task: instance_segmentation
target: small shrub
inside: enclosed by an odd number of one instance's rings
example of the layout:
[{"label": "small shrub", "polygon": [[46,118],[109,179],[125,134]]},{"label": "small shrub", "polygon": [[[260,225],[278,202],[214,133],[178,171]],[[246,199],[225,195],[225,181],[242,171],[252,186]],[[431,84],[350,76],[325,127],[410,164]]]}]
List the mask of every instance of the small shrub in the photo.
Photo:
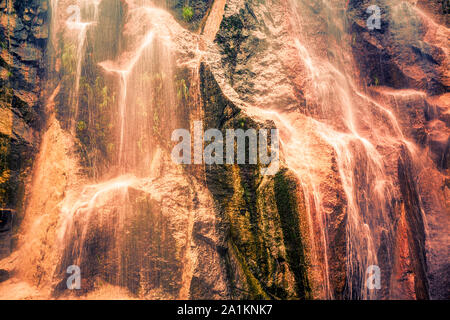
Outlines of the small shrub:
[{"label": "small shrub", "polygon": [[190,22],[194,14],[193,8],[188,6],[186,7],[184,7],[182,13],[183,18],[186,22]]}]

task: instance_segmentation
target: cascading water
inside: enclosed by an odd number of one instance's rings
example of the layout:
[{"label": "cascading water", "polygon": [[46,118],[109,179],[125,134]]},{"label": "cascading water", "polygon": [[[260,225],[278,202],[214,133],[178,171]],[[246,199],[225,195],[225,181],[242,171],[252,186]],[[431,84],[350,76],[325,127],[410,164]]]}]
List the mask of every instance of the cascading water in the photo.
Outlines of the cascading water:
[{"label": "cascading water", "polygon": [[[387,99],[375,99],[375,90],[359,79],[359,71],[352,55],[355,35],[349,33],[349,15],[354,14],[348,6],[356,4],[343,1],[288,1],[290,39],[275,26],[267,27],[270,31],[265,36],[271,37],[271,32],[292,42],[279,59],[287,61],[282,67],[302,73],[295,79],[301,92],[301,103],[289,103],[276,98],[282,92],[288,92],[273,71],[283,72],[268,64],[275,52],[268,50],[267,56],[258,55],[259,61],[248,56],[248,65],[230,66],[240,71],[231,76],[231,86],[246,103],[244,109],[252,118],[273,121],[280,132],[282,154],[288,168],[295,173],[303,190],[307,212],[301,235],[309,253],[303,265],[308,275],[313,297],[320,298],[376,299],[403,296],[411,284],[397,280],[399,258],[395,258],[402,236],[402,219],[411,219],[409,228],[417,228],[419,233],[425,220],[424,211],[420,196],[414,199],[414,208],[408,206],[417,189],[423,188],[423,184],[413,180],[409,172],[419,172],[428,160],[420,157],[418,148],[401,128],[401,119],[396,118],[397,106]],[[389,2],[386,6],[392,13],[392,33],[401,39],[419,39],[418,22],[406,24],[398,11],[402,7],[410,8],[410,4]],[[383,266],[389,289],[383,292],[369,289],[367,283],[371,275],[371,266]],[[411,259],[416,260],[415,272],[425,275],[423,243],[418,236],[411,244]],[[415,281],[417,296],[427,297],[427,277],[418,276]],[[256,50],[267,45],[262,27],[252,34],[254,43],[263,42]],[[272,78],[279,80],[270,83],[276,86],[272,91],[262,84]],[[416,15],[422,16],[420,10],[412,9],[411,20]],[[439,211],[439,204],[429,202],[427,206]],[[271,39],[278,49],[283,46],[275,38]],[[249,41],[242,45],[244,51],[253,44]],[[258,16],[249,10],[246,19]],[[223,48],[233,50],[233,44],[226,43]],[[246,73],[259,76],[254,82]],[[246,93],[249,87],[254,88],[253,96]],[[345,233],[345,240],[341,238],[340,233]],[[252,82],[246,86],[242,80]],[[298,67],[291,65],[300,62]],[[249,27],[246,32],[254,31]],[[287,77],[296,77],[289,73]]]},{"label": "cascading water", "polygon": [[[406,100],[428,102],[429,98],[425,92],[370,87],[363,81],[353,54],[354,35],[349,33],[349,2],[341,0],[276,0],[263,3],[217,0],[207,4],[197,33],[188,31],[192,17],[187,6],[177,21],[164,7],[171,7],[168,1],[131,0],[51,0],[49,87],[53,88],[46,103],[47,121],[27,198],[25,219],[21,228],[18,250],[0,263],[0,269],[10,270],[13,278],[0,285],[0,298],[123,298],[172,299],[248,297],[275,297],[279,294],[285,297],[327,299],[383,299],[402,297],[428,297],[423,242],[427,232],[426,209],[437,212],[433,227],[446,218],[444,205],[438,206],[441,200],[427,199],[427,185],[420,176],[429,164],[429,159],[412,140],[398,114],[399,106]],[[278,176],[257,181],[257,193],[271,183],[276,186],[261,199],[250,194],[247,169],[238,179],[236,165],[226,172],[232,178],[218,175],[219,190],[210,182],[215,166],[195,166],[191,169],[174,164],[170,157],[172,132],[180,128],[193,129],[195,121],[210,121],[212,110],[201,109],[212,104],[220,126],[239,116],[239,127],[245,127],[245,115],[259,123],[271,123],[279,129],[283,167],[293,173],[300,190],[290,190],[305,209],[289,212],[299,223],[294,249],[302,248],[297,261],[287,254],[292,228],[286,232],[279,198],[264,208],[279,192]],[[66,283],[68,266],[78,266],[82,273],[82,291],[68,291]],[[384,290],[379,291],[367,288],[370,266],[382,266]],[[277,73],[286,72],[299,83],[293,99],[285,83],[278,82],[270,89],[270,80],[277,77]],[[260,51],[275,46],[261,61],[255,62],[243,42],[248,38]],[[392,12],[392,26],[401,25],[401,7],[387,0]],[[249,214],[252,225],[241,225],[243,242],[236,241],[241,231],[227,225],[244,221]],[[238,78],[245,73],[242,60],[246,63],[255,82],[248,84]],[[258,224],[267,212],[254,216],[258,210],[274,211],[276,206],[276,215],[261,223],[269,232]],[[290,57],[276,56],[282,67],[269,65],[278,50],[290,53]],[[263,248],[261,269],[249,251],[258,249]],[[415,37],[414,30],[397,26],[401,31],[400,38]],[[435,244],[429,241],[427,250],[433,252],[432,259],[439,260]],[[266,235],[277,244],[266,247],[259,243]],[[231,72],[223,72],[230,55],[233,59]],[[248,237],[247,229],[256,230],[259,238]],[[242,23],[235,17],[247,10],[248,14]],[[415,280],[407,279],[410,268],[416,275]],[[418,9],[416,14],[423,19],[430,19]],[[209,67],[213,80],[204,77]],[[271,12],[257,12],[258,5]],[[275,23],[277,15],[282,16],[280,26]],[[221,203],[231,193],[230,203]],[[222,93],[211,94],[217,86]],[[413,231],[421,234],[413,241]],[[275,288],[278,280],[285,288]],[[297,290],[297,296],[284,291]],[[276,42],[277,34],[285,43]]]},{"label": "cascading water", "polygon": [[[313,59],[305,46],[308,41],[308,33],[305,29],[308,24],[301,12],[308,12],[310,4],[299,2],[292,3],[294,12],[298,14],[293,22],[299,32],[299,38],[296,42],[300,57],[304,57],[304,63],[311,78],[312,97],[318,97],[318,101],[313,100],[312,105],[320,110],[312,110],[318,114],[318,131],[321,137],[334,148],[337,158],[337,163],[348,203],[347,220],[347,269],[346,273],[349,280],[346,285],[347,296],[357,298],[375,298],[367,291],[363,290],[366,282],[366,270],[371,265],[378,265],[376,249],[379,247],[380,231],[389,229],[388,211],[390,198],[393,194],[391,178],[386,171],[383,157],[378,150],[389,141],[390,147],[404,144],[403,136],[394,117],[390,111],[372,102],[357,90],[351,78],[354,73],[351,60],[345,54],[349,49],[342,48],[345,41],[345,17],[339,12],[345,12],[341,2],[323,1],[321,5],[329,26],[327,49],[329,58],[314,54],[318,58]],[[380,127],[380,122],[372,114],[384,120],[385,128]],[[363,167],[365,172],[365,178],[358,173]],[[315,207],[320,209],[320,202]],[[341,119],[335,116],[342,115]]]},{"label": "cascading water", "polygon": [[[381,105],[360,91],[353,79],[356,73],[350,54],[349,37],[346,33],[345,4],[341,1],[290,1],[296,49],[306,72],[306,114],[310,115],[306,120],[298,114],[281,110],[265,110],[250,108],[250,112],[255,115],[265,115],[274,120],[280,131],[285,159],[288,167],[296,173],[309,200],[308,213],[311,235],[312,265],[320,265],[319,270],[311,272],[320,274],[316,280],[317,297],[332,299],[334,295],[329,283],[330,271],[328,267],[330,247],[335,245],[328,240],[327,231],[331,222],[325,205],[328,195],[321,185],[326,178],[323,171],[327,165],[316,160],[324,143],[331,146],[336,158],[337,168],[347,200],[346,219],[346,280],[344,296],[355,299],[376,299],[376,293],[366,288],[368,266],[378,265],[377,253],[381,245],[382,237],[393,238],[391,214],[394,210],[394,200],[399,194],[396,174],[391,168],[396,164],[386,155],[400,154],[404,147],[414,157],[415,146],[405,138],[395,117],[389,107]],[[314,22],[313,9],[319,11],[327,29],[321,43],[317,41],[316,29],[323,27]]]},{"label": "cascading water", "polygon": [[[64,135],[67,140],[82,136],[85,123],[85,114],[94,115],[96,110],[80,112],[81,96],[89,90],[88,83],[94,67],[98,83],[101,76],[118,89],[113,102],[105,94],[106,86],[101,93],[104,103],[116,103],[110,120],[115,126],[106,128],[111,134],[109,146],[114,149],[104,160],[109,166],[104,175],[95,180],[80,176],[71,176],[71,187],[64,187],[64,197],[57,207],[59,213],[45,219],[55,227],[53,251],[59,252],[54,256],[56,268],[46,264],[40,271],[41,292],[52,290],[57,297],[67,288],[61,278],[69,265],[77,265],[83,270],[88,293],[95,287],[99,292],[92,296],[111,297],[136,295],[149,298],[188,298],[196,253],[191,251],[193,220],[206,205],[208,193],[200,187],[188,182],[181,172],[169,162],[170,154],[167,143],[173,130],[181,125],[184,119],[177,120],[176,108],[185,94],[182,90],[177,98],[172,52],[175,48],[173,37],[185,32],[166,11],[154,7],[151,1],[127,1],[123,37],[126,44],[122,53],[114,56],[106,54],[92,42],[109,21],[99,20],[101,11],[106,12],[114,5],[114,1],[80,1],[73,3],[53,1],[52,6],[55,15],[52,25],[59,34],[52,37],[53,41],[62,36],[65,40],[62,50],[63,79],[73,80],[61,85],[70,94],[61,96],[60,84],[49,102],[49,110],[54,107],[56,96],[60,95],[72,112],[63,114],[72,138],[52,125],[43,139],[43,144],[55,144],[54,134]],[[53,161],[42,147],[40,164],[36,166],[38,174]],[[62,28],[59,13],[67,11],[71,17]],[[30,203],[29,210],[42,210],[42,201],[36,198],[36,203]],[[173,201],[186,198],[181,206]],[[187,90],[185,79],[181,81],[183,90]],[[45,259],[50,260],[50,253],[46,248]],[[26,245],[20,251],[34,250]],[[12,291],[24,288],[14,284]],[[59,45],[54,42],[52,46],[56,52]],[[207,219],[209,214],[203,213],[203,217],[197,219]],[[24,267],[23,275],[31,272]],[[35,189],[34,196],[42,199],[42,194],[38,196]],[[73,143],[66,144],[67,148],[73,148]],[[35,293],[24,290],[23,295]],[[27,239],[36,237],[28,233]],[[199,63],[197,58],[190,63]],[[105,284],[112,287],[103,289]]]},{"label": "cascading water", "polygon": [[[82,198],[73,204],[70,200],[62,208],[66,220],[62,240],[64,251],[64,255],[60,265],[62,273],[67,264],[73,263],[90,272],[89,278],[100,278],[111,284],[127,288],[134,294],[163,296],[187,298],[185,285],[189,285],[189,279],[183,276],[181,282],[168,281],[167,276],[174,272],[187,273],[183,269],[189,266],[188,256],[182,258],[174,256],[172,252],[161,251],[160,242],[170,243],[170,238],[163,235],[171,217],[147,216],[136,205],[155,207],[151,200],[134,200],[130,192],[137,192],[142,195],[149,194],[152,200],[156,198],[157,190],[153,185],[159,183],[153,179],[158,178],[158,163],[163,162],[164,154],[161,143],[170,131],[171,125],[162,129],[161,125],[174,117],[174,108],[176,103],[173,78],[170,36],[169,29],[170,17],[162,10],[149,7],[149,3],[130,2],[129,3],[125,37],[129,41],[131,50],[121,55],[117,61],[103,61],[98,64],[106,73],[116,77],[119,89],[117,119],[117,158],[112,160],[112,169],[119,177],[107,182],[83,187]],[[135,32],[142,29],[149,30],[142,36]],[[86,249],[92,246],[95,240],[95,253]],[[189,237],[183,240],[189,247]],[[169,174],[169,169],[165,169],[165,177]],[[189,213],[185,218],[192,221]],[[184,246],[183,242],[175,247]],[[161,289],[159,294],[153,292]],[[92,231],[96,234],[93,239]]]}]

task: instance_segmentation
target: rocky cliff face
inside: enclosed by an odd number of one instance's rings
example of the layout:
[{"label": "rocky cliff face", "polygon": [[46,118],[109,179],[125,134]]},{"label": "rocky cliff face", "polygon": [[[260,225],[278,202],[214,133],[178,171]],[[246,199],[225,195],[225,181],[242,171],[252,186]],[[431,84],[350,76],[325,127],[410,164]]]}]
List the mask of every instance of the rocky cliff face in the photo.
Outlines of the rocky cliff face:
[{"label": "rocky cliff face", "polygon": [[[227,251],[226,261],[230,261],[232,274],[243,274],[233,284],[237,297],[258,298],[299,299],[327,298],[328,282],[325,278],[324,267],[327,262],[319,251],[326,250],[317,238],[311,235],[320,232],[318,224],[311,223],[311,194],[307,194],[298,175],[287,167],[271,178],[259,175],[259,166],[220,166],[207,169],[208,185],[217,202],[219,215],[224,229]],[[265,3],[257,3],[242,1],[228,1],[222,23],[216,37],[217,53],[211,55],[202,68],[202,92],[205,105],[205,121],[208,126],[224,129],[233,128],[275,128],[280,124],[260,116],[265,108],[295,110],[302,107],[303,101],[298,64],[295,57],[289,22],[286,18],[287,3],[282,1],[272,1]],[[334,229],[328,234],[333,242],[330,264],[333,274],[331,278],[333,288],[340,296],[345,286],[344,238],[345,230],[344,215],[346,204],[335,165],[329,149],[323,153],[318,153],[316,157],[324,156],[328,161],[329,170],[322,177],[329,197],[325,205],[333,220]],[[327,148],[317,135],[315,143]],[[260,114],[248,106],[258,106]],[[315,134],[307,129],[303,133],[310,135]],[[307,126],[307,121],[303,117],[302,122]]]},{"label": "rocky cliff face", "polygon": [[[442,298],[448,295],[448,279],[441,271],[449,266],[442,259],[446,246],[437,245],[438,240],[448,244],[448,206],[445,201],[449,134],[448,129],[448,27],[445,13],[448,9],[444,3],[419,3],[417,7],[407,2],[380,1],[383,22],[381,30],[373,32],[366,27],[368,2],[351,1],[347,6],[333,2],[328,8],[319,1],[297,5],[301,8],[301,20],[306,21],[303,30],[294,30],[299,26],[285,18],[297,8],[284,1],[253,2],[249,1],[227,1],[224,17],[216,38],[218,53],[202,70],[203,97],[205,102],[205,121],[209,126],[221,128],[271,126],[283,127],[273,112],[273,122],[259,119],[265,110],[275,110],[278,114],[299,112],[325,122],[329,115],[321,115],[320,107],[327,103],[327,98],[315,102],[311,95],[325,93],[327,89],[313,93],[308,89],[308,69],[313,61],[307,54],[325,55],[331,61],[338,61],[348,41],[357,67],[349,72],[341,65],[336,67],[358,79],[357,83],[372,101],[371,112],[382,104],[391,107],[405,135],[426,152],[420,159],[401,148],[389,155],[382,152],[383,161],[392,180],[393,195],[385,228],[375,242],[377,248],[376,259],[382,270],[382,289],[376,293],[378,298]],[[350,252],[351,236],[348,226],[352,208],[342,174],[343,168],[336,161],[340,151],[310,131],[303,130],[303,135],[297,127],[297,139],[303,139],[305,144],[310,139],[322,147],[314,150],[315,161],[321,161],[323,173],[319,174],[323,210],[327,215],[327,248],[313,241],[320,233],[319,226],[306,222],[314,217],[314,209],[308,208],[314,200],[304,196],[308,175],[289,172],[298,170],[285,159],[287,168],[281,171],[274,179],[258,177],[256,168],[222,167],[207,169],[208,184],[218,204],[220,216],[226,229],[229,255],[236,257],[247,276],[246,283],[258,297],[299,298],[311,297],[358,298],[364,290],[355,274],[349,280],[349,266],[356,257]],[[360,204],[366,202],[372,181],[364,182],[366,173],[354,177],[357,189],[353,191]],[[301,31],[304,40],[312,39],[298,57],[298,46],[292,36]],[[369,209],[359,208],[360,214],[374,215],[374,204],[369,204]],[[349,19],[341,27],[338,23],[339,12],[344,12]],[[327,267],[326,273],[314,267],[315,263]],[[307,128],[307,120],[295,120]],[[369,170],[356,164],[353,170]],[[342,58],[349,66],[353,58]],[[437,219],[445,224],[441,227],[434,224]],[[315,86],[320,86],[321,78],[316,78]],[[367,125],[380,119],[374,116]],[[335,48],[335,40],[342,49]],[[343,11],[333,11],[334,6]],[[312,72],[324,72],[319,68]]]},{"label": "rocky cliff face", "polygon": [[[379,32],[371,33],[365,27],[365,16],[362,8],[369,3],[350,3],[349,10],[351,24],[350,29],[354,38],[353,45],[353,54],[358,63],[362,81],[368,85],[372,95],[378,100],[395,106],[395,111],[404,131],[425,152],[421,160],[425,167],[414,172],[410,161],[402,155],[399,160],[399,181],[406,211],[405,221],[408,232],[407,240],[398,232],[397,236],[409,242],[410,252],[416,265],[411,261],[407,267],[401,262],[405,269],[394,271],[398,281],[406,281],[410,272],[428,280],[419,285],[416,278],[416,295],[423,297],[429,286],[430,298],[442,298],[448,295],[448,278],[441,273],[446,264],[439,260],[444,246],[435,245],[437,242],[448,243],[447,236],[439,235],[441,228],[435,224],[436,219],[448,220],[448,207],[446,197],[448,169],[449,135],[449,124],[447,116],[449,105],[449,66],[448,49],[449,6],[445,1],[431,1],[405,2],[399,3],[387,1],[381,2],[383,26]],[[421,201],[425,216],[413,209],[419,207]],[[399,297],[411,294],[412,288],[409,293],[400,293]]]},{"label": "rocky cliff face", "polygon": [[[440,299],[449,297],[448,262],[449,126],[448,9],[445,1],[375,1],[381,8],[381,30],[367,30],[369,1],[233,0],[163,0],[154,2],[160,9],[139,8],[139,1],[86,1],[82,22],[69,27],[67,8],[75,1],[61,0],[53,14],[52,51],[45,54],[49,9],[46,1],[0,1],[2,42],[0,66],[2,87],[0,124],[1,154],[0,200],[4,206],[20,207],[21,188],[32,164],[35,178],[28,184],[27,215],[22,228],[22,246],[8,259],[0,261],[0,291],[15,292],[16,281],[4,281],[13,274],[33,287],[20,298],[104,297],[189,299]],[[172,130],[179,128],[193,129],[194,121],[201,121],[205,129],[280,129],[281,165],[276,175],[262,175],[262,165],[174,165],[170,159]],[[66,292],[66,268],[74,263],[83,269],[82,291]],[[368,265],[380,266],[382,289],[367,289]],[[48,91],[43,83],[45,69],[51,74]],[[43,97],[49,103],[43,113]],[[44,112],[48,125],[41,126]]]},{"label": "rocky cliff face", "polygon": [[1,0],[0,8],[0,109],[0,206],[17,208],[21,210],[25,187],[25,182],[30,172],[34,157],[38,149],[38,144],[43,115],[42,110],[42,101],[45,84],[44,80],[46,67],[45,53],[47,40],[49,35],[48,14],[48,1],[17,1]]}]

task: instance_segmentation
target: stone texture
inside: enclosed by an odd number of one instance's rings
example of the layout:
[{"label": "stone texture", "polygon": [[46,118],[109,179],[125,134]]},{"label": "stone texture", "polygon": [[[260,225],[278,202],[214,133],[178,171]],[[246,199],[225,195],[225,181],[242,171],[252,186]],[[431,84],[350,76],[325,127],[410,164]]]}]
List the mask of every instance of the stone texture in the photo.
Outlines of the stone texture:
[{"label": "stone texture", "polygon": [[0,65],[1,69],[0,86],[0,104],[2,119],[0,132],[3,149],[1,154],[0,169],[1,173],[9,172],[9,178],[0,184],[0,205],[18,207],[20,216],[21,200],[23,193],[23,184],[32,163],[33,156],[38,146],[39,129],[41,124],[41,95],[44,89],[41,81],[44,75],[45,67],[44,54],[48,30],[47,17],[48,6],[47,1],[8,1],[2,0],[0,4]]},{"label": "stone texture", "polygon": [[[262,176],[259,165],[192,166],[169,170],[153,179],[139,179],[101,195],[105,186],[93,185],[83,189],[89,161],[79,163],[73,140],[53,116],[49,121],[47,144],[41,147],[40,174],[35,180],[28,221],[39,221],[41,227],[27,250],[26,278],[33,283],[56,282],[52,297],[65,297],[65,267],[78,262],[86,272],[83,278],[83,291],[75,294],[86,296],[111,285],[124,288],[135,297],[180,299],[267,299],[362,298],[365,290],[360,281],[364,274],[349,237],[350,201],[345,192],[336,151],[318,132],[311,119],[321,121],[320,99],[308,96],[307,66],[300,62],[293,23],[288,18],[291,2],[283,0],[252,1],[229,0],[214,43],[202,42],[203,58],[196,60],[198,35],[182,31],[173,22],[175,60],[179,66],[175,71],[180,100],[177,111],[177,126],[188,128],[192,121],[202,119],[205,128],[231,129],[274,128],[282,122],[258,115],[260,110],[274,110],[279,113],[295,114],[297,141],[306,141],[313,145],[314,164],[304,171],[282,159],[281,170],[274,176]],[[392,200],[387,211],[387,225],[365,225],[376,230],[376,257],[382,269],[382,290],[373,297],[409,299],[448,298],[448,263],[445,243],[448,239],[448,222],[449,162],[448,32],[435,22],[447,23],[441,14],[448,11],[443,1],[418,1],[420,12],[408,1],[376,1],[382,8],[382,31],[367,31],[365,9],[372,1],[351,1],[341,9],[349,16],[345,30],[336,30],[321,1],[303,3],[311,11],[306,30],[315,51],[327,58],[337,54],[330,49],[328,33],[341,35],[344,42],[351,38],[351,53],[357,64],[353,75],[372,100],[391,106],[406,138],[418,145],[418,153],[381,146],[386,172],[392,175]],[[18,174],[23,173],[22,160],[32,158],[40,116],[42,68],[45,57],[43,50],[48,31],[46,24],[47,1],[15,1],[14,11],[6,9],[6,0],[0,0],[0,32],[10,39],[0,50],[0,73],[2,96],[0,114],[0,199],[6,204],[16,204]],[[359,187],[354,196],[362,215],[375,215],[369,192],[373,188],[365,166],[370,161],[363,144],[350,145],[358,165],[351,176]],[[201,33],[214,1],[189,1],[195,13],[191,21],[183,21],[182,10],[186,1],[157,1],[158,5],[168,8],[185,28]],[[93,82],[97,82],[94,56],[115,60],[122,49],[122,37],[100,54],[88,44],[86,64]],[[74,215],[61,260],[54,248],[60,215]],[[116,2],[108,2],[116,14],[102,18],[111,28],[102,43],[118,34],[123,26],[114,19],[127,10]],[[314,176],[318,193],[323,195],[320,210],[312,206],[314,194],[306,186],[309,176]],[[0,283],[9,277],[10,270],[0,270]],[[350,267],[359,278],[348,279]],[[82,95],[90,103],[87,84]],[[158,133],[167,139],[168,126]],[[354,259],[356,265],[348,266],[348,256]],[[337,113],[328,116],[340,120],[343,116]],[[329,241],[326,246],[320,240],[322,234]],[[375,121],[387,121],[384,116],[374,117]],[[423,163],[425,168],[417,169],[416,163]],[[103,34],[92,36],[97,42]],[[55,278],[50,278],[56,264]]]}]

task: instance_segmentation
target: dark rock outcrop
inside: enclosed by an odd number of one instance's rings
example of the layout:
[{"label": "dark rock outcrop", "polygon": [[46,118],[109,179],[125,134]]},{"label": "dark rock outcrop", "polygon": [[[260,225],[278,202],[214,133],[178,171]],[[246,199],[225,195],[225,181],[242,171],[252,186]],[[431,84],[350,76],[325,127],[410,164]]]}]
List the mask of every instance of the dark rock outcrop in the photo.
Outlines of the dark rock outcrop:
[{"label": "dark rock outcrop", "polygon": [[0,205],[5,205],[20,209],[24,191],[24,182],[29,173],[34,155],[38,148],[39,129],[42,123],[42,97],[44,86],[43,79],[45,75],[45,60],[44,56],[48,34],[48,2],[32,0],[22,1],[13,1],[1,0],[0,6],[0,124]]},{"label": "dark rock outcrop", "polygon": [[442,27],[436,24],[423,12],[412,4],[406,1],[379,1],[375,3],[381,8],[381,29],[372,31],[367,28],[367,20],[370,16],[365,9],[374,3],[367,1],[351,1],[348,10],[351,25],[350,30],[353,36],[353,50],[363,80],[368,86],[376,85],[387,86],[397,89],[411,88],[424,91],[432,95],[448,92],[450,83],[449,82],[448,59],[443,49],[446,45],[447,38]]},{"label": "dark rock outcrop", "polygon": [[[0,259],[4,258],[4,257],[9,255],[11,250],[11,239],[13,224],[14,214],[14,210],[0,209]],[[1,278],[1,269],[0,272],[0,282],[2,281]]]}]

